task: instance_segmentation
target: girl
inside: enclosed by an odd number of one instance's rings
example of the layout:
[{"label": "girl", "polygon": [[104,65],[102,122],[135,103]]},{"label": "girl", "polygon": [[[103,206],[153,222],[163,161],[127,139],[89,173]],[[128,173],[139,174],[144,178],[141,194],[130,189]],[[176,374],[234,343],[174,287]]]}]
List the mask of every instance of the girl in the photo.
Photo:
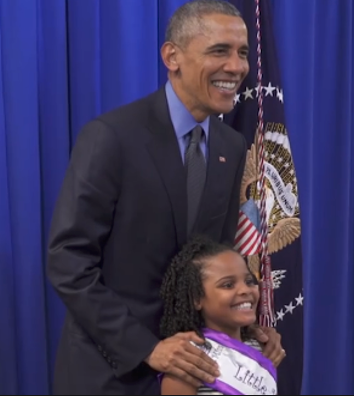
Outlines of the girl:
[{"label": "girl", "polygon": [[231,248],[214,242],[206,238],[199,236],[188,243],[173,260],[165,276],[162,286],[161,293],[164,304],[164,312],[161,324],[162,337],[170,337],[179,332],[194,331],[206,341],[201,348],[218,363],[221,375],[213,384],[206,384],[198,389],[169,375],[163,375],[161,382],[161,395],[193,395],[276,394],[276,371],[271,362],[261,354],[259,344],[247,338],[247,326],[256,322],[256,312],[259,299],[259,289],[256,277],[252,274],[243,258]]}]

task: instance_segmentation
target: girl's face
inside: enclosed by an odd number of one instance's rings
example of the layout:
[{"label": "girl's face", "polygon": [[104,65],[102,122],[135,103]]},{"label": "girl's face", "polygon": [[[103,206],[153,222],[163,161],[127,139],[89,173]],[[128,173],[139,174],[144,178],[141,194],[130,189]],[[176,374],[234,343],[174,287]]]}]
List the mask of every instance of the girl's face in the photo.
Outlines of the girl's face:
[{"label": "girl's face", "polygon": [[256,278],[249,271],[243,258],[235,252],[230,250],[222,253],[214,257],[207,260],[204,269],[204,278],[203,283],[205,295],[196,305],[197,310],[201,310],[205,321],[206,327],[228,334],[234,338],[240,338],[240,328],[255,323],[256,319],[256,311],[259,298],[259,289]]}]

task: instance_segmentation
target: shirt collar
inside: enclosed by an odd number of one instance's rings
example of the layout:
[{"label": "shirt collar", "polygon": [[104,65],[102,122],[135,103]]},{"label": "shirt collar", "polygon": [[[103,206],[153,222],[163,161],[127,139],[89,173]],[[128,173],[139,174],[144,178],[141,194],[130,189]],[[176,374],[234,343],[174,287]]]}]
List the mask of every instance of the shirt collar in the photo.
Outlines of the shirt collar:
[{"label": "shirt collar", "polygon": [[210,117],[208,116],[203,122],[199,123],[196,121],[188,110],[178,97],[173,89],[172,85],[170,81],[168,81],[165,86],[167,101],[169,107],[172,124],[173,124],[177,138],[182,138],[192,130],[198,124],[203,128],[207,141],[209,136],[209,129]]}]

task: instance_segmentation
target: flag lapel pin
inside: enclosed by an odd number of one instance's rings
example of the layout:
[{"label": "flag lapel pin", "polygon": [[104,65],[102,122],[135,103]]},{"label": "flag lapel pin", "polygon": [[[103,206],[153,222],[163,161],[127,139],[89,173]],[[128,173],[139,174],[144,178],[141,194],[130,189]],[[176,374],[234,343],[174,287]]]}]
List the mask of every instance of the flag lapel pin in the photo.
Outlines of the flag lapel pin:
[{"label": "flag lapel pin", "polygon": [[219,156],[219,162],[224,163],[226,162],[226,158],[222,156]]}]

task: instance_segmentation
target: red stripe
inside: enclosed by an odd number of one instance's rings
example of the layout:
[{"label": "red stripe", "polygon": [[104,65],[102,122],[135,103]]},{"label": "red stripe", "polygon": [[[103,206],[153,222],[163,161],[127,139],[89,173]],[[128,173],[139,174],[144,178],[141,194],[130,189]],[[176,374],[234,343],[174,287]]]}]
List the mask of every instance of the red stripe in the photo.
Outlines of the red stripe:
[{"label": "red stripe", "polygon": [[246,253],[247,256],[251,255],[251,253],[254,254],[258,253],[260,249],[260,244],[261,240],[259,235],[258,235],[255,241],[251,246],[250,248]]},{"label": "red stripe", "polygon": [[252,224],[247,218],[244,226],[246,226],[242,231],[238,230],[235,240],[235,244],[239,244],[247,233],[250,226],[252,227]]},{"label": "red stripe", "polygon": [[[254,245],[257,240],[257,232],[258,231],[254,230],[248,239],[244,242],[242,246],[242,250],[247,254],[245,255],[249,255],[249,251],[252,250],[253,245]],[[253,243],[252,241],[253,239]],[[248,246],[249,245],[251,246]]]},{"label": "red stripe", "polygon": [[237,239],[240,240],[242,240],[243,239],[245,235],[247,235],[249,231],[253,228],[254,228],[253,224],[249,221],[248,225],[246,227],[243,231],[244,232],[241,232]]}]

